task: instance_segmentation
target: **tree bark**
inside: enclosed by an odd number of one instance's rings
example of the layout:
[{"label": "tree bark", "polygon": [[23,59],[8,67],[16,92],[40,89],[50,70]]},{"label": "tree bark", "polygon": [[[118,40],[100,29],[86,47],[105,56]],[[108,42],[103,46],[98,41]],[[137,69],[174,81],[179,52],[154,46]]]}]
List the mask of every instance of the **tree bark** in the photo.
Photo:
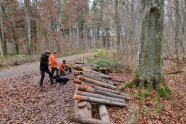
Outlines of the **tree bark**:
[{"label": "tree bark", "polygon": [[75,100],[85,101],[98,103],[103,104],[111,105],[120,107],[124,107],[127,105],[124,103],[117,102],[110,100],[102,99],[91,97],[84,96],[78,95],[76,95],[72,98]]},{"label": "tree bark", "polygon": [[99,111],[99,115],[102,121],[110,123],[108,122],[110,122],[110,118],[107,110],[105,105],[99,105],[98,109]]},{"label": "tree bark", "polygon": [[81,84],[83,85],[79,85],[78,90],[88,92],[95,93],[107,96],[112,97],[118,98],[126,100],[130,100],[130,97],[126,95],[120,95],[116,94],[106,91],[105,91],[91,87],[92,86]]},{"label": "tree bark", "polygon": [[19,54],[19,47],[17,39],[15,33],[15,23],[13,19],[12,20],[11,25],[13,37],[15,45],[16,50],[16,54]]},{"label": "tree bark", "polygon": [[31,39],[31,32],[30,17],[30,0],[24,0],[24,4],[25,18],[25,24],[26,30],[27,42],[27,46],[28,54],[31,54],[32,52],[32,51],[31,44],[32,46]]},{"label": "tree bark", "polygon": [[118,5],[119,7],[119,0],[115,0],[115,8],[114,6],[115,12],[115,20],[116,32],[117,42],[116,40],[117,44],[117,50],[121,49],[120,48],[120,25],[119,12]]},{"label": "tree bark", "polygon": [[162,48],[163,35],[164,27],[164,0],[154,0],[154,2],[150,2],[150,0],[141,0],[142,10],[141,34],[140,41],[140,50],[139,54],[138,63],[135,74],[134,74],[133,78],[128,85],[129,86],[133,86],[135,83],[137,87],[138,86],[142,87],[146,86],[151,89],[156,87],[157,86],[165,85],[164,79],[164,75],[162,67],[163,67]]},{"label": "tree bark", "polygon": [[4,34],[4,29],[3,18],[2,5],[1,6],[2,2],[0,2],[0,17],[1,31],[1,39],[2,45],[1,43],[2,47],[2,55],[5,54],[7,54],[7,47]]},{"label": "tree bark", "polygon": [[111,100],[117,102],[125,103],[125,100],[117,98],[106,96],[94,93],[85,92],[81,91],[76,91],[76,94],[79,95],[91,97],[102,99]]},{"label": "tree bark", "polygon": [[83,76],[79,76],[79,79],[88,83],[96,85],[102,87],[111,89],[116,90],[117,88],[117,87],[103,82],[99,81],[89,78]]}]

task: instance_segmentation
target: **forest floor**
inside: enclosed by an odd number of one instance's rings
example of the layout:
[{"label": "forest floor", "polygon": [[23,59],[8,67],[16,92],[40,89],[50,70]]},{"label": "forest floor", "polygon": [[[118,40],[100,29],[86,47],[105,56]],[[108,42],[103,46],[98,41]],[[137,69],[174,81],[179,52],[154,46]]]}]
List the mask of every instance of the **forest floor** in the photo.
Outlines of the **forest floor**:
[{"label": "forest floor", "polygon": [[[155,91],[150,92],[146,91],[141,92],[140,89],[127,89],[123,92],[130,94],[132,97],[132,101],[131,99],[128,103],[128,107],[124,108],[123,109],[114,107],[110,107],[108,111],[109,111],[112,121],[116,123],[117,124],[123,124],[127,123],[136,122],[140,124],[186,124],[186,61],[180,63],[182,68],[183,73],[171,74],[165,74],[165,78],[166,82],[171,90],[171,95],[167,98],[158,98],[157,92]],[[120,80],[125,82],[129,81],[132,77],[132,74],[128,73],[119,74],[115,73],[117,74],[112,74],[112,75],[115,79]],[[164,71],[166,72],[170,70],[171,70],[170,64],[170,61],[164,61]]]},{"label": "forest floor", "polygon": [[[74,124],[70,120],[70,118],[73,114],[73,105],[74,103],[72,97],[74,93],[75,87],[72,81],[68,82],[66,85],[60,86],[58,84],[50,86],[48,81],[49,79],[47,75],[44,81],[45,88],[43,92],[39,92],[39,87],[38,83],[40,77],[38,69],[39,66],[37,62],[31,65],[34,67],[29,67],[29,65],[23,65],[16,67],[9,71],[4,69],[4,72],[0,72],[0,110],[0,124],[4,124],[11,123],[16,124],[20,123],[29,124]],[[139,90],[140,89],[127,89],[123,92],[130,94],[132,96],[132,100],[130,100],[126,108],[108,107],[108,110],[111,117],[111,121],[117,124],[124,124],[132,121],[136,121],[140,124],[182,124],[186,123],[186,91],[186,68],[185,63],[183,63],[184,71],[183,73],[165,75],[166,81],[172,91],[170,98],[162,98],[158,99],[156,94],[154,90],[150,96],[143,96]],[[126,82],[131,79],[132,73],[127,72],[122,74],[114,73],[110,74],[116,79]],[[165,66],[165,70],[170,68],[168,63],[166,61]]]}]

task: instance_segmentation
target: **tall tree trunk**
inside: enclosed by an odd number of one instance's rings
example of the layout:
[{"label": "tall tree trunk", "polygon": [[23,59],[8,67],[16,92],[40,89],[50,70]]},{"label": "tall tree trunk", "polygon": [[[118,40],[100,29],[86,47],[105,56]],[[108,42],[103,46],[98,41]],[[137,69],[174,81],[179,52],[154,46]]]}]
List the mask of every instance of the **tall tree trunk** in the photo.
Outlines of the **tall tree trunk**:
[{"label": "tall tree trunk", "polygon": [[175,35],[175,51],[176,55],[177,65],[176,64],[177,68],[175,68],[179,71],[180,70],[179,59],[179,44],[180,40],[179,35],[180,37],[179,32],[180,26],[180,22],[179,7],[179,1],[177,0],[175,0],[175,12],[176,20]]},{"label": "tall tree trunk", "polygon": [[39,46],[39,36],[40,38],[39,29],[39,21],[38,16],[39,18],[38,7],[38,0],[34,0],[34,3],[36,7],[36,11],[35,9],[36,13],[35,24],[35,42],[34,47],[34,51],[36,54],[39,48],[38,44]]},{"label": "tall tree trunk", "polygon": [[119,51],[120,47],[120,25],[119,12],[118,8],[119,4],[119,0],[115,0],[115,8],[114,6],[115,12],[115,21],[116,31],[116,35],[117,41],[116,39],[117,44],[117,48]]},{"label": "tall tree trunk", "polygon": [[2,2],[0,2],[0,17],[1,31],[1,36],[2,48],[3,46],[2,52],[5,54],[7,54],[7,46],[4,35],[4,29],[3,18],[2,5],[1,6]]},{"label": "tall tree trunk", "polygon": [[16,54],[19,54],[19,47],[17,39],[15,33],[15,24],[13,19],[12,18],[11,26],[13,37],[15,45],[16,50]]},{"label": "tall tree trunk", "polygon": [[128,85],[131,86],[135,85],[138,86],[142,87],[146,86],[151,89],[154,88],[159,88],[163,86],[165,86],[163,70],[162,67],[163,67],[162,48],[164,24],[164,0],[154,0],[151,2],[152,0],[141,0],[142,10],[141,34],[140,41],[140,50],[139,54],[138,63],[134,77]]},{"label": "tall tree trunk", "polygon": [[2,42],[0,37],[0,49],[1,57],[4,58],[3,49],[2,51],[2,46],[1,42]]},{"label": "tall tree trunk", "polygon": [[31,45],[32,45],[31,40],[31,32],[30,17],[30,0],[24,0],[24,4],[25,18],[25,25],[26,29],[27,41],[27,46],[28,54],[31,54],[32,50]]}]

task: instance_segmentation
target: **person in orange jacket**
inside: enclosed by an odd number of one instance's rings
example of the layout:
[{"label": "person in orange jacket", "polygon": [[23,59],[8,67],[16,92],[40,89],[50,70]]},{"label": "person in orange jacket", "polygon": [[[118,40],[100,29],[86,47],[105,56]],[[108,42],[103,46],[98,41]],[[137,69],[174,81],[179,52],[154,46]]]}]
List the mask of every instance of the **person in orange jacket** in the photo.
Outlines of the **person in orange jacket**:
[{"label": "person in orange jacket", "polygon": [[63,76],[67,74],[67,73],[71,73],[72,72],[71,67],[70,67],[66,64],[66,60],[63,60],[63,62],[60,66],[60,75],[64,75]]},{"label": "person in orange jacket", "polygon": [[58,71],[56,57],[56,52],[54,52],[54,53],[50,55],[49,59],[51,68],[52,75],[53,77],[55,70],[57,75],[58,73]]}]

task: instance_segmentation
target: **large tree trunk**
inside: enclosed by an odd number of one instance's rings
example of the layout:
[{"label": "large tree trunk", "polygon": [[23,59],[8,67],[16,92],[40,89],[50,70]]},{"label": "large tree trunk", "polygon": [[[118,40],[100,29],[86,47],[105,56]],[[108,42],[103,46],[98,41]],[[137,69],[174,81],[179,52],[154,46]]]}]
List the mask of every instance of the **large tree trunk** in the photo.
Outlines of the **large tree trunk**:
[{"label": "large tree trunk", "polygon": [[[1,36],[2,48],[4,49],[1,49],[2,53],[3,56],[3,52],[5,55],[7,52],[7,47],[6,42],[4,36],[4,29],[3,18],[2,5],[1,5],[0,5],[0,17],[1,31]],[[1,4],[3,3],[1,1],[0,3]]]},{"label": "large tree trunk", "polygon": [[119,5],[119,0],[115,0],[115,8],[114,6],[115,12],[115,22],[116,30],[117,44],[117,49],[120,49],[120,26],[119,13],[118,7]]},{"label": "large tree trunk", "polygon": [[151,89],[152,88],[156,88],[156,86],[160,86],[164,85],[164,76],[162,66],[163,68],[162,49],[163,34],[164,26],[163,28],[164,20],[164,0],[153,0],[155,2],[151,2],[152,0],[141,0],[142,10],[141,34],[140,41],[140,47],[138,65],[134,76],[132,80],[128,85],[131,86],[135,85],[141,87],[146,86]]},{"label": "large tree trunk", "polygon": [[26,29],[27,41],[27,46],[28,54],[31,54],[31,49],[32,51],[31,44],[31,33],[30,18],[30,0],[24,0],[24,4],[25,18],[25,25]]},{"label": "large tree trunk", "polygon": [[13,37],[15,45],[16,50],[16,54],[19,54],[19,47],[17,39],[15,33],[15,23],[13,19],[12,18],[11,26]]}]

